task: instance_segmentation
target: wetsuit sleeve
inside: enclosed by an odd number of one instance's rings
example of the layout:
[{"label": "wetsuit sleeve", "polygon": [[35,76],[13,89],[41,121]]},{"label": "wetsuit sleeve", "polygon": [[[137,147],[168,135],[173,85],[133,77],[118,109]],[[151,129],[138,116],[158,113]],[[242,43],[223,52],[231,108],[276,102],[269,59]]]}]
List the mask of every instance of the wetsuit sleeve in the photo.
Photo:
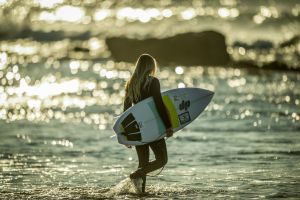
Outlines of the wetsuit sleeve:
[{"label": "wetsuit sleeve", "polygon": [[133,105],[132,104],[132,103],[128,97],[125,97],[123,107],[123,112],[124,112]]},{"label": "wetsuit sleeve", "polygon": [[160,116],[163,121],[166,128],[170,128],[171,126],[170,120],[167,114],[167,112],[164,104],[162,98],[160,90],[160,84],[158,79],[156,78],[154,78],[151,83],[150,89],[150,93],[153,98],[157,109]]}]

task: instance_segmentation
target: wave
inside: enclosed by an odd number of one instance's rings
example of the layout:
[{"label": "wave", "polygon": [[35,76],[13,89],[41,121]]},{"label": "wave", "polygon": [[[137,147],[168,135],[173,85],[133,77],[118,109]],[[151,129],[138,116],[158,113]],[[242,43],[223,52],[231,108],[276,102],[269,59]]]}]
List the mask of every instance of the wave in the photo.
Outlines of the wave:
[{"label": "wave", "polygon": [[272,154],[283,155],[296,156],[300,156],[300,151],[295,150],[281,151],[264,151],[257,150],[253,151],[239,151],[238,154],[241,155],[248,155],[255,154],[253,155],[260,154]]},{"label": "wave", "polygon": [[52,41],[58,41],[66,39],[71,40],[87,40],[93,37],[90,31],[78,32],[72,33],[61,30],[57,31],[36,31],[33,30],[29,27],[23,26],[25,27],[18,27],[16,24],[15,27],[16,31],[13,30],[9,31],[10,30],[2,31],[0,33],[0,40],[1,40],[24,39],[29,38],[35,41],[47,42]]}]

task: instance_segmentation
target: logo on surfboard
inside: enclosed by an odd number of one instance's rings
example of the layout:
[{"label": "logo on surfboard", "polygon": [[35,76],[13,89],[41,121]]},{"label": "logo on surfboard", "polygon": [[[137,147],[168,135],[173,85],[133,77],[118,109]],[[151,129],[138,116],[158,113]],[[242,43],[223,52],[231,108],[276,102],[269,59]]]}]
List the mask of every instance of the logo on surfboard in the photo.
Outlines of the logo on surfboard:
[{"label": "logo on surfboard", "polygon": [[190,100],[184,101],[183,99],[182,101],[179,105],[179,109],[181,110],[185,110],[186,111],[190,106]]},{"label": "logo on surfboard", "polygon": [[191,121],[190,115],[188,111],[183,113],[179,115],[178,116],[179,120],[181,125]]}]

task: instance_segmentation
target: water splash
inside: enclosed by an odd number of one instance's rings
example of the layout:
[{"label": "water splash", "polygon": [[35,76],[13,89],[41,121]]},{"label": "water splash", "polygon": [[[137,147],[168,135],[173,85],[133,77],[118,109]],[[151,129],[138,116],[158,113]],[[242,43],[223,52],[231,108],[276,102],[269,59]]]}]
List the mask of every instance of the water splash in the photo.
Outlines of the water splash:
[{"label": "water splash", "polygon": [[141,191],[142,185],[142,179],[133,179],[127,178],[123,180],[122,181],[112,188],[107,192],[105,194],[108,198],[112,198],[112,197],[124,194],[140,194],[143,192]]}]

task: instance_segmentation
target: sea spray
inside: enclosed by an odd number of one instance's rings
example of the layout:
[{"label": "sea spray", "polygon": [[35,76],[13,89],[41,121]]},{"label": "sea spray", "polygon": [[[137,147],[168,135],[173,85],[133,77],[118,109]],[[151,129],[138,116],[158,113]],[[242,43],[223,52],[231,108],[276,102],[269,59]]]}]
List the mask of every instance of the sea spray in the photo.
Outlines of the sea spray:
[{"label": "sea spray", "polygon": [[142,192],[142,179],[134,179],[126,178],[119,183],[113,187],[107,192],[105,194],[108,198],[112,198],[111,197],[123,194],[141,194]]}]

